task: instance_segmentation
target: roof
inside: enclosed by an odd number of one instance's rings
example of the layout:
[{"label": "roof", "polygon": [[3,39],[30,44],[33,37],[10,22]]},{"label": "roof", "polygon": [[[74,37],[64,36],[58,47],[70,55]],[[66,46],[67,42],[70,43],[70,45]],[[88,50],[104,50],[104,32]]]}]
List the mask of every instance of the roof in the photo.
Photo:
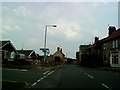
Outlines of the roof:
[{"label": "roof", "polygon": [[[120,28],[115,31],[110,35],[109,36],[98,41],[98,42],[94,43],[94,44],[89,46],[88,45],[81,45],[80,47],[82,47],[82,48],[84,47],[85,49],[91,49],[91,48],[95,48],[102,44],[103,43],[114,39],[113,39],[120,38]],[[88,46],[88,47],[87,46]]]},{"label": "roof", "polygon": [[63,52],[61,51],[56,51],[53,55],[53,56],[59,52],[60,53],[64,56],[65,56]]},{"label": "roof", "polygon": [[18,53],[25,54],[27,56],[29,56],[35,51],[31,50],[17,50]]},{"label": "roof", "polygon": [[0,49],[4,50],[13,51],[17,52],[15,47],[14,46],[11,42],[12,41],[9,40],[5,41],[0,41]]},{"label": "roof", "polygon": [[93,44],[94,45],[98,45],[111,40],[118,38],[120,38],[120,27],[119,29],[115,31],[110,35],[108,37],[104,38]]},{"label": "roof", "polygon": [[11,42],[9,41],[0,41],[0,47],[1,47]]},{"label": "roof", "polygon": [[120,38],[120,28],[114,32],[109,36],[99,41],[101,42],[105,42],[116,38]]}]

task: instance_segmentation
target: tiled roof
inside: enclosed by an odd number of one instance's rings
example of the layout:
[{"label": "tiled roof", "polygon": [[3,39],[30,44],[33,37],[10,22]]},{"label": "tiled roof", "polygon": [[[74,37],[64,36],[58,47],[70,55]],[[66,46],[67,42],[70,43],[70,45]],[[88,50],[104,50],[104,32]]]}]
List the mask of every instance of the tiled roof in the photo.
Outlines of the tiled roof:
[{"label": "tiled roof", "polygon": [[116,38],[120,37],[120,29],[119,29],[114,32],[109,36],[99,41],[101,42],[105,42]]},{"label": "tiled roof", "polygon": [[94,48],[94,47],[98,46],[103,43],[114,39],[116,38],[120,38],[120,28],[114,32],[109,36],[100,40],[87,48],[86,49]]},{"label": "tiled roof", "polygon": [[53,56],[58,53],[63,54],[61,55],[65,56],[63,52],[59,51],[56,51],[53,55]]},{"label": "tiled roof", "polygon": [[5,50],[11,51],[15,51],[17,53],[16,49],[12,43],[8,40],[9,41],[0,41],[0,49]]},{"label": "tiled roof", "polygon": [[10,43],[10,41],[0,41],[0,47],[8,43]]},{"label": "tiled roof", "polygon": [[25,54],[27,56],[28,56],[34,51],[32,50],[17,50],[18,53]]}]

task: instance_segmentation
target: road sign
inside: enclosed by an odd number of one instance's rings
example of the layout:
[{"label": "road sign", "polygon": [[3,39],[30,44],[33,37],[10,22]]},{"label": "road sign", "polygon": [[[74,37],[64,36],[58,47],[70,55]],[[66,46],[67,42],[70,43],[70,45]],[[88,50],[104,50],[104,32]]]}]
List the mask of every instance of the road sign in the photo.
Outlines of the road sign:
[{"label": "road sign", "polygon": [[47,48],[40,48],[40,50],[50,50]]},{"label": "road sign", "polygon": [[40,50],[42,50],[44,52],[46,52],[50,50],[47,48],[40,48]]}]

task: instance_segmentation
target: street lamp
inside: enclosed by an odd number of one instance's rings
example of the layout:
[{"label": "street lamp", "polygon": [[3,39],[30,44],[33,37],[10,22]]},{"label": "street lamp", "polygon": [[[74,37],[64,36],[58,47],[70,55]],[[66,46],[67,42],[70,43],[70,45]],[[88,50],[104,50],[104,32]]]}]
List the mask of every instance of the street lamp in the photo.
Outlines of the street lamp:
[{"label": "street lamp", "polygon": [[47,27],[51,26],[52,27],[58,27],[55,25],[46,25],[45,28],[45,34],[44,47],[44,51],[43,49],[44,55],[44,60],[46,60],[47,56],[46,57],[46,53],[48,49],[46,49],[46,41],[47,31]]}]

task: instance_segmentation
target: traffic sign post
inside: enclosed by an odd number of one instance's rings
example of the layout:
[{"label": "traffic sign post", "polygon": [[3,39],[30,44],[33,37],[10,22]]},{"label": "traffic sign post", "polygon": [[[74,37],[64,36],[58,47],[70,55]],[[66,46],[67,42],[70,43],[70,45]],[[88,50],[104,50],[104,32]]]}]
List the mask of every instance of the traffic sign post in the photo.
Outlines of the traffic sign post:
[{"label": "traffic sign post", "polygon": [[40,48],[40,49],[44,54],[44,60],[48,59],[47,58],[48,53],[49,55],[50,50],[47,48]]},{"label": "traffic sign post", "polygon": [[44,53],[44,60],[48,59],[47,58],[47,55],[45,54],[49,53],[49,49],[47,48],[46,47],[46,42],[47,32],[47,28],[48,26],[57,27],[56,25],[46,25],[45,28],[45,37],[44,44],[44,48],[39,49],[42,50]]}]

